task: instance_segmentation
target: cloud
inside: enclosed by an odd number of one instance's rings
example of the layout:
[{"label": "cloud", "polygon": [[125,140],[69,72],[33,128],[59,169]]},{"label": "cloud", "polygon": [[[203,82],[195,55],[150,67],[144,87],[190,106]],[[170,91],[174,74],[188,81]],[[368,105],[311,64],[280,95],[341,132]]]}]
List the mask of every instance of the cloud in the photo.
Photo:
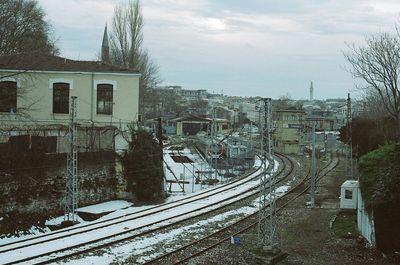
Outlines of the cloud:
[{"label": "cloud", "polygon": [[[145,24],[144,29],[144,44],[161,69],[166,84],[179,84],[192,88],[200,88],[220,90],[219,86],[229,93],[242,95],[251,91],[250,86],[256,93],[267,89],[273,97],[289,92],[294,97],[303,95],[302,88],[307,89],[310,80],[314,80],[319,91],[332,96],[332,93],[342,93],[353,85],[349,75],[340,68],[345,62],[341,50],[346,49],[345,42],[353,42],[357,45],[362,45],[365,36],[382,31],[394,32],[394,24],[399,21],[400,1],[394,0],[325,0],[293,0],[289,1],[267,0],[251,0],[247,1],[231,0],[142,0],[142,4]],[[79,59],[95,59],[95,54],[99,51],[105,22],[110,23],[116,1],[108,0],[73,0],[69,1],[53,0],[39,0],[54,25],[55,32],[61,39],[61,48],[63,55],[75,58],[79,55]]]}]

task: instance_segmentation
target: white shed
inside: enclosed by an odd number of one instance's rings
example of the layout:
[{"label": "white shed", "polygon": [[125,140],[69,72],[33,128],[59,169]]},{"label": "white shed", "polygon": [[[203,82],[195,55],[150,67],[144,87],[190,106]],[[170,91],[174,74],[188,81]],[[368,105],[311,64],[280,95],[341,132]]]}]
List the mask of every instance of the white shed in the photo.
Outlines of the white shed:
[{"label": "white shed", "polygon": [[343,183],[341,187],[340,206],[341,209],[357,209],[357,205],[358,191],[359,185],[358,181],[354,180],[348,180]]}]

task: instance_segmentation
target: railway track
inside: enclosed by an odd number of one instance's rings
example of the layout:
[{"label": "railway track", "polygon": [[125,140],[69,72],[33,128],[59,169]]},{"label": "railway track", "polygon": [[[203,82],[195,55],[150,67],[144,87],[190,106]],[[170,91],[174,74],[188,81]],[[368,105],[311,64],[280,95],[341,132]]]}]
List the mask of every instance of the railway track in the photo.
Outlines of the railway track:
[{"label": "railway track", "polygon": [[[228,184],[215,188],[209,191],[205,191],[190,197],[190,199],[185,198],[180,200],[133,213],[127,215],[103,222],[99,222],[78,227],[74,227],[34,238],[22,240],[0,246],[0,260],[2,263],[9,264],[21,262],[38,263],[38,264],[51,262],[82,253],[114,244],[152,232],[160,228],[154,228],[154,226],[163,222],[170,221],[174,218],[183,217],[188,214],[208,207],[209,212],[219,208],[220,200],[216,203],[177,215],[143,225],[138,227],[126,229],[129,221],[140,219],[180,206],[189,204],[192,202],[209,197],[245,184],[257,178],[258,174],[254,173]],[[122,232],[114,233],[112,235],[93,240],[86,240],[82,243],[74,242],[71,237],[75,235],[82,235],[92,231],[96,231],[102,228],[118,225],[119,224],[123,225]],[[47,248],[42,245],[49,243],[56,245],[61,242],[63,247],[43,253],[35,254],[25,257],[27,252],[33,248],[40,249]],[[221,200],[228,205],[234,202],[232,196]],[[183,218],[175,220],[174,224],[181,222],[188,218]],[[43,256],[55,255],[57,257],[39,259]],[[248,190],[242,193],[242,197],[248,196]],[[69,241],[73,241],[72,245],[68,246]],[[64,254],[58,255],[62,250]],[[214,205],[214,209],[209,207]],[[171,204],[180,204],[174,206]],[[239,196],[235,195],[236,199]],[[101,242],[101,244],[95,244]]]},{"label": "railway track", "polygon": [[[257,211],[233,223],[222,228],[203,237],[162,255],[156,258],[143,263],[141,265],[158,264],[183,264],[196,257],[230,240],[232,236],[236,236],[245,232],[256,226],[258,223],[258,211]],[[294,186],[285,194],[277,199],[277,212],[280,211],[293,201],[305,193],[311,186],[306,186],[303,190],[298,191],[300,187],[304,186],[305,182],[309,179],[309,171],[301,182]],[[336,159],[332,161],[318,173],[317,182],[337,166],[340,161]],[[289,199],[289,195],[296,191],[299,192]]]},{"label": "railway track", "polygon": [[[52,237],[56,235],[60,235],[64,233],[69,233],[71,236],[76,230],[87,229],[86,232],[93,227],[98,228],[96,225],[125,219],[121,221],[126,221],[126,218],[132,216],[136,216],[142,213],[158,213],[170,209],[170,207],[174,207],[177,205],[181,205],[193,202],[194,199],[204,198],[207,196],[211,196],[220,192],[226,191],[228,189],[232,187],[237,187],[237,186],[247,182],[246,178],[247,178],[258,171],[259,167],[255,170],[251,171],[242,177],[230,182],[223,185],[218,186],[214,188],[205,190],[178,200],[169,202],[142,210],[120,216],[102,221],[97,221],[82,225],[78,225],[71,227],[55,231],[41,235],[12,242],[3,244],[0,244],[0,254],[5,252],[9,250],[17,249],[19,244],[45,238]],[[23,246],[27,246],[26,244]]]},{"label": "railway track", "polygon": [[[187,223],[182,226],[183,230],[188,231],[190,235],[186,234],[181,236],[179,242],[167,242],[171,240],[169,240],[158,243],[159,246],[152,247],[153,250],[159,248],[163,249],[167,249],[176,248],[177,244],[181,244],[188,241],[190,237],[196,237],[201,236],[197,233],[193,233],[192,229],[195,228],[196,231],[199,224],[205,224],[205,227],[203,231],[207,231],[209,229],[214,229],[219,225],[214,224],[207,228],[207,220],[212,219],[221,219],[217,216],[221,216],[226,213],[230,213],[235,212],[229,209],[223,210],[225,211],[219,211],[208,216],[203,217],[196,221],[194,226],[193,222]],[[291,176],[293,172],[294,164],[292,160],[288,158],[285,158],[287,161],[281,164],[287,164],[291,166],[285,167],[280,168],[280,174],[283,174],[283,176],[279,178],[278,182],[285,182]],[[256,191],[252,195],[247,197],[243,201],[237,202],[229,208],[233,209],[237,209],[247,205],[251,204],[254,198],[258,197],[259,193],[259,188],[257,187]],[[143,257],[147,255],[154,257],[154,251],[151,251],[145,254],[141,254],[139,253],[133,256],[129,257],[129,261],[133,264],[139,264],[143,261]],[[157,235],[150,235],[150,236],[139,239],[144,241],[148,240]],[[160,232],[160,234],[167,234],[167,236],[169,232],[174,235],[174,231],[164,231]],[[164,264],[163,261],[159,264]],[[287,171],[284,173],[282,172]]]}]

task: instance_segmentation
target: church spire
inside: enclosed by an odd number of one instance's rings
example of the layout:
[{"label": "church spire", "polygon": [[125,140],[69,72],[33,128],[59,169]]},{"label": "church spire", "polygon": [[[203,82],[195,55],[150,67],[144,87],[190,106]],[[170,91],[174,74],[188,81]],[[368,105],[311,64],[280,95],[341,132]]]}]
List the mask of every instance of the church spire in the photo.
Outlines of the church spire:
[{"label": "church spire", "polygon": [[106,23],[104,31],[102,44],[101,51],[101,59],[103,63],[109,63],[109,47],[108,38],[107,29],[107,25]]}]

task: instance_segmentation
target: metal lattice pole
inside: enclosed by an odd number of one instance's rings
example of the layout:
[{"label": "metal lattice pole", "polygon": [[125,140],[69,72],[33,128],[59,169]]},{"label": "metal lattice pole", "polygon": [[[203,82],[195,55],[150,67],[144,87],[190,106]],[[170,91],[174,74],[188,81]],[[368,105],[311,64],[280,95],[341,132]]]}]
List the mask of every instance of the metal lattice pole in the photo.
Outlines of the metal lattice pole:
[{"label": "metal lattice pole", "polygon": [[[263,98],[262,101],[263,105],[261,111],[263,112],[261,141],[262,161],[262,174],[260,178],[260,186],[258,226],[258,244],[263,247],[266,247],[271,249],[277,246],[278,242],[277,233],[277,224],[275,219],[276,211],[275,177],[274,170],[273,148],[272,131],[272,121],[271,98]],[[267,160],[270,169],[268,170]],[[269,194],[267,193],[268,189],[269,187]],[[269,203],[269,207],[267,208],[268,203]]]},{"label": "metal lattice pole", "polygon": [[219,150],[216,148],[217,142],[216,138],[217,136],[217,132],[216,113],[216,109],[214,106],[213,110],[212,123],[212,145],[211,152],[212,158],[214,161],[214,180],[215,182],[218,178],[217,165],[218,161],[217,157],[214,157],[214,150]]},{"label": "metal lattice pole", "polygon": [[78,192],[77,159],[77,135],[76,120],[75,122],[77,112],[76,105],[76,96],[71,97],[70,113],[69,136],[69,142],[70,148],[68,153],[67,162],[67,167],[66,186],[64,202],[64,221],[68,221],[77,222],[77,217],[76,212],[78,201]]},{"label": "metal lattice pole", "polygon": [[345,174],[347,179],[353,179],[353,160],[352,155],[353,157],[352,150],[352,128],[351,124],[352,120],[352,115],[350,93],[348,93],[347,104],[346,118],[347,128],[346,127],[347,133],[347,138],[348,142],[346,148],[346,170]]}]

